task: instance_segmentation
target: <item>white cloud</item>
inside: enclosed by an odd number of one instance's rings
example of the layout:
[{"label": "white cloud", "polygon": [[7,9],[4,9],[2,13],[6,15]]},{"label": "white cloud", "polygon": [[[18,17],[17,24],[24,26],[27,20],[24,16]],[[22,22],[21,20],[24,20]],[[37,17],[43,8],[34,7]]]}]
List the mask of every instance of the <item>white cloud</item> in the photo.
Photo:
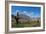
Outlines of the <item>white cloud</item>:
[{"label": "white cloud", "polygon": [[25,11],[23,11],[23,13],[28,13]]},{"label": "white cloud", "polygon": [[18,11],[19,12],[21,11],[17,10],[12,13],[12,14],[16,15]]},{"label": "white cloud", "polygon": [[16,15],[18,11],[20,15],[21,14],[24,14],[29,16],[30,17],[41,17],[39,16],[34,16],[34,12],[30,11],[32,12],[23,11],[17,10],[16,11],[12,13],[12,14]]},{"label": "white cloud", "polygon": [[29,12],[25,11],[16,10],[16,11],[12,13],[12,14],[16,15],[18,11],[20,15],[21,14],[24,14],[30,16],[31,16],[35,13],[33,12],[27,13]]},{"label": "white cloud", "polygon": [[20,14],[24,14],[29,16],[30,17],[34,15],[34,12],[32,12],[28,13],[27,11],[23,11],[21,12],[20,13]]}]

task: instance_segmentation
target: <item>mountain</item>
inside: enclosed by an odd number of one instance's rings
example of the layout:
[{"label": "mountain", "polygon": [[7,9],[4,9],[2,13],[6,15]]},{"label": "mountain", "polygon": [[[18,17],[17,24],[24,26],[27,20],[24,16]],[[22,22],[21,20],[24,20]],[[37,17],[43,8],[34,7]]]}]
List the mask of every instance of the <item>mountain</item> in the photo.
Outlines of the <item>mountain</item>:
[{"label": "mountain", "polygon": [[[20,19],[24,19],[27,20],[32,19],[28,16],[23,14],[20,14],[19,17]],[[12,18],[15,18],[17,16],[12,15]]]},{"label": "mountain", "polygon": [[41,18],[39,17],[35,17],[31,19],[34,20],[39,20],[39,22]]},{"label": "mountain", "polygon": [[28,16],[24,14],[21,14],[19,15],[20,19],[30,20],[31,18]]},{"label": "mountain", "polygon": [[[27,15],[23,14],[19,14],[19,19],[22,20],[29,20],[27,21],[31,20],[29,21],[34,20],[40,20],[40,17],[38,17],[34,18],[36,17],[32,18]],[[15,19],[17,17],[13,15],[12,14],[12,18]]]}]

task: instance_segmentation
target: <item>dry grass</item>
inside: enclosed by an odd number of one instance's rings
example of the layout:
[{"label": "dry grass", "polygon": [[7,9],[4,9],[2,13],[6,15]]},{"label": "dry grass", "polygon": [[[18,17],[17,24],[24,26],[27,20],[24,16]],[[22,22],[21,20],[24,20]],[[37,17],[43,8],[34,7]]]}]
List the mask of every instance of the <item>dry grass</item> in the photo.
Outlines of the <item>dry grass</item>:
[{"label": "dry grass", "polygon": [[25,23],[18,22],[20,23],[16,24],[16,22],[12,22],[12,28],[16,28],[25,27],[40,27],[40,22],[34,21],[29,22],[29,21]]}]

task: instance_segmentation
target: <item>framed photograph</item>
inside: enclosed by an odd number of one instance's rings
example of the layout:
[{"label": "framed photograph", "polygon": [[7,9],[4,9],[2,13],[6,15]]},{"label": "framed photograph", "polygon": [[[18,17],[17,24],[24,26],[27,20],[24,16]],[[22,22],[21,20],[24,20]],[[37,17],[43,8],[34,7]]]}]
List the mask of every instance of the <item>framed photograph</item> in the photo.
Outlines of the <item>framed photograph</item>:
[{"label": "framed photograph", "polygon": [[5,19],[6,17],[5,22],[5,26],[6,30],[5,28],[7,34],[7,32],[13,33],[17,33],[26,32],[33,32],[44,31],[45,29],[45,4],[43,3],[31,2],[26,2],[14,1],[6,1],[5,4]]}]

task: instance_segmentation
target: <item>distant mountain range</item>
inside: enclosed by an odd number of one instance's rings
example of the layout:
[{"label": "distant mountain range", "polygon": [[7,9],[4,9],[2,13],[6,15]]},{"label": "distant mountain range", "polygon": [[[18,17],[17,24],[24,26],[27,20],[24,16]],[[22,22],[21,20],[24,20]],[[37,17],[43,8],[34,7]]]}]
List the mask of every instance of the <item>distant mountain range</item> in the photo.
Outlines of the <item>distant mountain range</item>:
[{"label": "distant mountain range", "polygon": [[21,14],[18,16],[22,18],[20,19],[31,20],[31,16],[30,18],[29,16],[24,14]]},{"label": "distant mountain range", "polygon": [[[19,17],[19,19],[30,20],[35,20],[40,19],[40,17],[34,18],[32,18],[24,14],[20,14]],[[17,16],[12,15],[12,18],[15,18]]]}]

